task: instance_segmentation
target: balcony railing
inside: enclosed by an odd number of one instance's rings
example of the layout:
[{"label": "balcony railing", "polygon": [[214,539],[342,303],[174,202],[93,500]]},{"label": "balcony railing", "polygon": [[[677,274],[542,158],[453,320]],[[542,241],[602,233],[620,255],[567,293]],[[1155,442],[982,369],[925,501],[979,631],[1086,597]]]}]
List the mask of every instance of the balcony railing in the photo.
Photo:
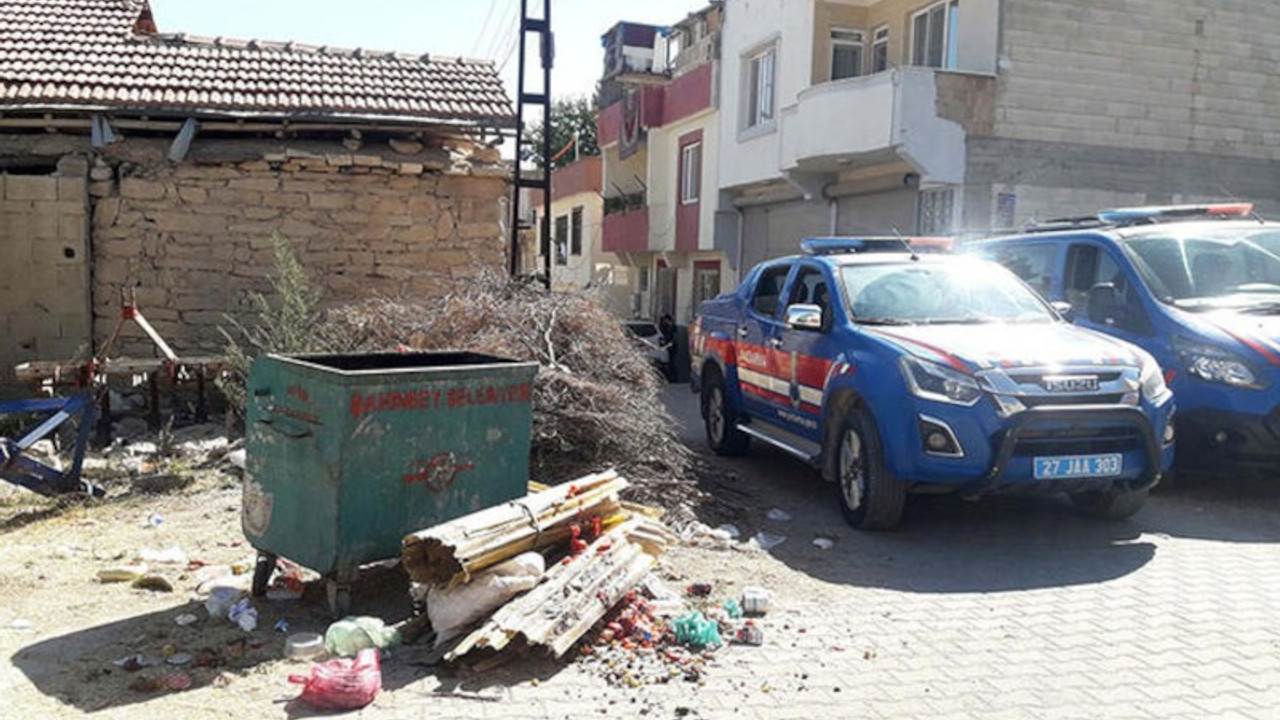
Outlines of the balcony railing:
[{"label": "balcony railing", "polygon": [[[603,251],[613,253],[642,252],[648,250],[649,236],[649,208],[643,206],[632,207],[606,214],[603,220],[602,247]],[[608,198],[605,205],[608,207]]]}]

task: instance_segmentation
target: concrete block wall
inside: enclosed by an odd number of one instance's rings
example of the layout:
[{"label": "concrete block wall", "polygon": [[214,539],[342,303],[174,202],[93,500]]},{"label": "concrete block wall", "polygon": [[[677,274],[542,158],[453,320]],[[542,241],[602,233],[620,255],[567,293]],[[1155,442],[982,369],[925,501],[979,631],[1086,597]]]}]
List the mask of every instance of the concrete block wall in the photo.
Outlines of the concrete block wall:
[{"label": "concrete block wall", "polygon": [[1186,0],[1005,0],[995,135],[1007,139],[1099,145],[1155,151],[1194,153],[1280,160],[1280,56],[1274,50],[1280,29],[1280,4],[1272,0],[1214,1]]},{"label": "concrete block wall", "polygon": [[74,357],[78,352],[87,352],[90,336],[89,296],[88,206],[86,188],[87,160],[73,156],[58,164],[57,171],[48,175],[0,174],[0,386],[12,385],[14,365],[31,360]]},{"label": "concrete block wall", "polygon": [[[181,165],[100,162],[92,170],[95,201],[91,226],[94,244],[93,327],[98,344],[108,337],[119,319],[119,287],[135,287],[142,312],[180,355],[219,351],[225,344],[218,327],[231,328],[226,316],[252,321],[248,291],[268,293],[273,263],[272,233],[278,232],[291,243],[301,263],[332,304],[366,297],[410,294],[428,297],[439,290],[440,278],[466,278],[486,268],[502,272],[506,262],[506,174],[495,164],[486,172],[433,172],[419,163],[386,163],[375,156],[343,153],[292,158],[279,157],[209,165],[188,162]],[[131,328],[114,354],[151,356],[153,351],[140,332]]]}]

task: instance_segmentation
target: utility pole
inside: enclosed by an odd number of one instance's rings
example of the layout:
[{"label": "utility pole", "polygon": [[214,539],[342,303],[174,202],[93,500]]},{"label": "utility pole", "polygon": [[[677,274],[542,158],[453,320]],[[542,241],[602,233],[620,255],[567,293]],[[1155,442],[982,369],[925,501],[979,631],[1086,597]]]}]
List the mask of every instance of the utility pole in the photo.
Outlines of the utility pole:
[{"label": "utility pole", "polygon": [[[542,189],[543,195],[543,211],[540,220],[540,249],[544,259],[544,283],[548,290],[551,286],[551,154],[551,73],[554,62],[554,38],[551,28],[551,0],[543,0],[543,12],[540,18],[530,17],[530,0],[521,0],[517,102],[517,139],[514,175],[514,192],[510,271],[513,276],[520,271],[519,248],[520,191],[524,188]],[[541,154],[544,166],[540,178],[525,178],[521,166],[522,151],[531,142],[526,138],[524,125],[525,109],[529,106],[540,106],[543,114],[543,130]],[[543,78],[540,92],[527,92],[527,40],[532,33],[540,40],[540,55]]]}]

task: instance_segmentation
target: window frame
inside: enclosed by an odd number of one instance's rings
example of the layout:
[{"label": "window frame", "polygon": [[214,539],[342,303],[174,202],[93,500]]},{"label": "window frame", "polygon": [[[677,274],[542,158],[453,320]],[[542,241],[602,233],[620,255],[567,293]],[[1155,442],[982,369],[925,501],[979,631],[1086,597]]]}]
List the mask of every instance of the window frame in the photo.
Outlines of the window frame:
[{"label": "window frame", "polygon": [[[958,65],[958,20],[960,0],[939,0],[911,14],[909,21],[911,47],[910,58],[912,66],[954,70]],[[940,55],[935,65],[929,56],[934,27],[929,19],[938,8],[942,9],[940,29]],[[917,24],[923,18],[926,23],[923,42],[919,36]]]},{"label": "window frame", "polygon": [[[961,205],[957,186],[941,185],[937,186],[922,188],[917,191],[917,232],[923,235],[951,235],[955,232],[957,208]],[[942,215],[945,209],[945,227],[938,225],[937,220]]]},{"label": "window frame", "polygon": [[[776,121],[777,110],[776,85],[778,46],[776,42],[770,42],[745,56],[746,81],[744,129],[750,130],[765,127],[771,127]],[[768,73],[763,71],[767,61]]]},{"label": "window frame", "polygon": [[889,70],[889,61],[888,57],[890,36],[890,26],[882,25],[873,29],[871,35],[871,75]]},{"label": "window frame", "polygon": [[690,205],[699,203],[701,196],[702,174],[702,140],[695,140],[680,147],[680,174],[679,179],[680,205]]},{"label": "window frame", "polygon": [[554,218],[553,229],[553,235],[555,258],[555,264],[558,266],[566,266],[568,258],[567,253],[568,247],[569,215],[559,215]]},{"label": "window frame", "polygon": [[584,213],[584,206],[576,206],[571,209],[570,216],[569,243],[569,255],[579,257],[583,255]]},{"label": "window frame", "polygon": [[[834,81],[858,77],[864,75],[867,45],[865,32],[856,28],[841,27],[830,27],[828,38],[829,51],[828,56],[829,63],[827,76],[829,81]],[[857,60],[855,72],[851,75],[844,76],[839,78],[835,77],[836,67],[836,50],[841,47],[857,49]],[[856,35],[857,39],[836,38],[837,33]]]}]

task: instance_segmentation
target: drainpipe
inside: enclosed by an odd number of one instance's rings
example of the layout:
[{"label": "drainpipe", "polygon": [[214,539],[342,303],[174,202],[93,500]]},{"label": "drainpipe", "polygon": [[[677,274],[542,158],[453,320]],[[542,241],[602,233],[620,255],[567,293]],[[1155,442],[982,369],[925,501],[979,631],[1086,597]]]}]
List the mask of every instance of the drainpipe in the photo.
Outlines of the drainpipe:
[{"label": "drainpipe", "polygon": [[[833,237],[837,235],[837,231],[839,215],[838,199],[834,198],[828,198],[829,210],[829,218],[828,235]],[[825,188],[823,194],[826,195]]]}]

